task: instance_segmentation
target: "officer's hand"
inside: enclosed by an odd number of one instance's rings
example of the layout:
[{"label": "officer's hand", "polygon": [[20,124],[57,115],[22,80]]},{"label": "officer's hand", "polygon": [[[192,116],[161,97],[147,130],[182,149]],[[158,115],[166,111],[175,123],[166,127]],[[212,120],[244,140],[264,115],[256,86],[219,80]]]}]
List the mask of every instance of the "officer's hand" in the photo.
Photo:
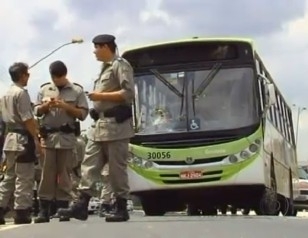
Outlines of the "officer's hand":
[{"label": "officer's hand", "polygon": [[55,100],[51,105],[51,107],[56,108],[60,108],[64,109],[68,107],[66,106],[69,105],[62,100]]},{"label": "officer's hand", "polygon": [[103,94],[96,92],[92,92],[87,94],[88,98],[92,101],[101,101],[101,95]]},{"label": "officer's hand", "polygon": [[50,102],[48,101],[44,101],[40,107],[43,112],[43,113],[47,113],[49,110],[51,106],[50,107]]}]

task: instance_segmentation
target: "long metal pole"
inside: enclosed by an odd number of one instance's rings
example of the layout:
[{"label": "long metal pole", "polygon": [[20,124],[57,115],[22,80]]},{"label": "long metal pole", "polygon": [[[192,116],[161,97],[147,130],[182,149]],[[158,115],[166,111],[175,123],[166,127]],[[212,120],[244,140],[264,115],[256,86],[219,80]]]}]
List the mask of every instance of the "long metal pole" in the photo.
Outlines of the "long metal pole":
[{"label": "long metal pole", "polygon": [[33,68],[35,66],[45,59],[52,55],[53,54],[57,51],[66,46],[72,44],[76,44],[76,43],[80,44],[84,42],[83,41],[82,39],[73,39],[72,41],[64,44],[58,47],[45,56],[40,59],[30,66],[29,69]]},{"label": "long metal pole", "polygon": [[299,128],[299,123],[300,115],[302,111],[306,110],[306,107],[297,107],[297,115],[296,130],[296,145],[298,144]]}]

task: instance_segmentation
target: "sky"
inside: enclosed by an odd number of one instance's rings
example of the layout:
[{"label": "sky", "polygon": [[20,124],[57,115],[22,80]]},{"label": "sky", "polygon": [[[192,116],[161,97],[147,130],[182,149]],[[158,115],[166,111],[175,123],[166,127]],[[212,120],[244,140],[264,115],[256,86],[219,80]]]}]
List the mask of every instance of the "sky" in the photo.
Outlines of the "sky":
[{"label": "sky", "polygon": [[[98,76],[100,64],[95,60],[91,39],[98,34],[104,33],[115,34],[120,53],[127,48],[147,43],[193,37],[220,36],[234,36],[249,37],[255,40],[258,51],[271,74],[289,104],[294,105],[294,124],[296,125],[298,108],[308,107],[308,26],[308,0],[295,0],[291,5],[289,0],[270,1],[266,0],[185,0],[137,0],[133,1],[121,0],[108,1],[90,0],[0,0],[0,28],[1,38],[0,53],[0,95],[4,92],[11,83],[7,71],[8,67],[15,61],[25,61],[31,65],[37,60],[64,43],[70,42],[72,38],[83,38],[85,43],[66,46],[38,65],[31,69],[31,80],[28,87],[32,100],[35,100],[39,85],[49,81],[48,66],[53,60],[62,60],[68,65],[70,80],[82,84],[87,91],[92,89],[93,80]],[[303,110],[299,118],[298,150],[299,154],[299,160],[308,160],[308,147],[306,143],[308,139],[308,111]],[[90,118],[82,126],[88,125]]]}]

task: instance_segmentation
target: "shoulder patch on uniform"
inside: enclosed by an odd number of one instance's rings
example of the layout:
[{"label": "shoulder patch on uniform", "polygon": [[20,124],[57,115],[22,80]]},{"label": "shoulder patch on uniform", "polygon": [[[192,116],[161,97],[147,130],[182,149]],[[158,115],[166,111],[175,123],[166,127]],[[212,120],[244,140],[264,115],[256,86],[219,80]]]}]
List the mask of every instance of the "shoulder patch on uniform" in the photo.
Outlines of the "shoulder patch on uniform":
[{"label": "shoulder patch on uniform", "polygon": [[73,84],[77,86],[78,86],[83,89],[83,86],[79,84],[74,82]]},{"label": "shoulder patch on uniform", "polygon": [[46,82],[48,83],[45,83],[40,86],[41,88],[47,85],[51,84],[51,82]]}]

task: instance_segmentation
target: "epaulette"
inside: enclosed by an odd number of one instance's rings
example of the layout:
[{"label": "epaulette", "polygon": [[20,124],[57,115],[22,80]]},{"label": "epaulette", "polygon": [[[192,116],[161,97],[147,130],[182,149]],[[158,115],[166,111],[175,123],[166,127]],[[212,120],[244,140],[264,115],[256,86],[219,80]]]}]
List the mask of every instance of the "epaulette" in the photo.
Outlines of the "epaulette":
[{"label": "epaulette", "polygon": [[79,84],[74,82],[73,84],[77,86],[78,86],[83,89],[83,86]]},{"label": "epaulette", "polygon": [[122,61],[123,61],[123,58],[119,56],[115,58],[117,59],[115,60]]},{"label": "epaulette", "polygon": [[126,63],[125,64],[130,66],[129,60],[128,62],[125,58],[119,56],[119,57],[116,58],[116,60],[122,63]]},{"label": "epaulette", "polygon": [[43,84],[39,87],[41,88],[45,86],[46,85],[52,84],[50,83],[52,82],[48,82]]}]

